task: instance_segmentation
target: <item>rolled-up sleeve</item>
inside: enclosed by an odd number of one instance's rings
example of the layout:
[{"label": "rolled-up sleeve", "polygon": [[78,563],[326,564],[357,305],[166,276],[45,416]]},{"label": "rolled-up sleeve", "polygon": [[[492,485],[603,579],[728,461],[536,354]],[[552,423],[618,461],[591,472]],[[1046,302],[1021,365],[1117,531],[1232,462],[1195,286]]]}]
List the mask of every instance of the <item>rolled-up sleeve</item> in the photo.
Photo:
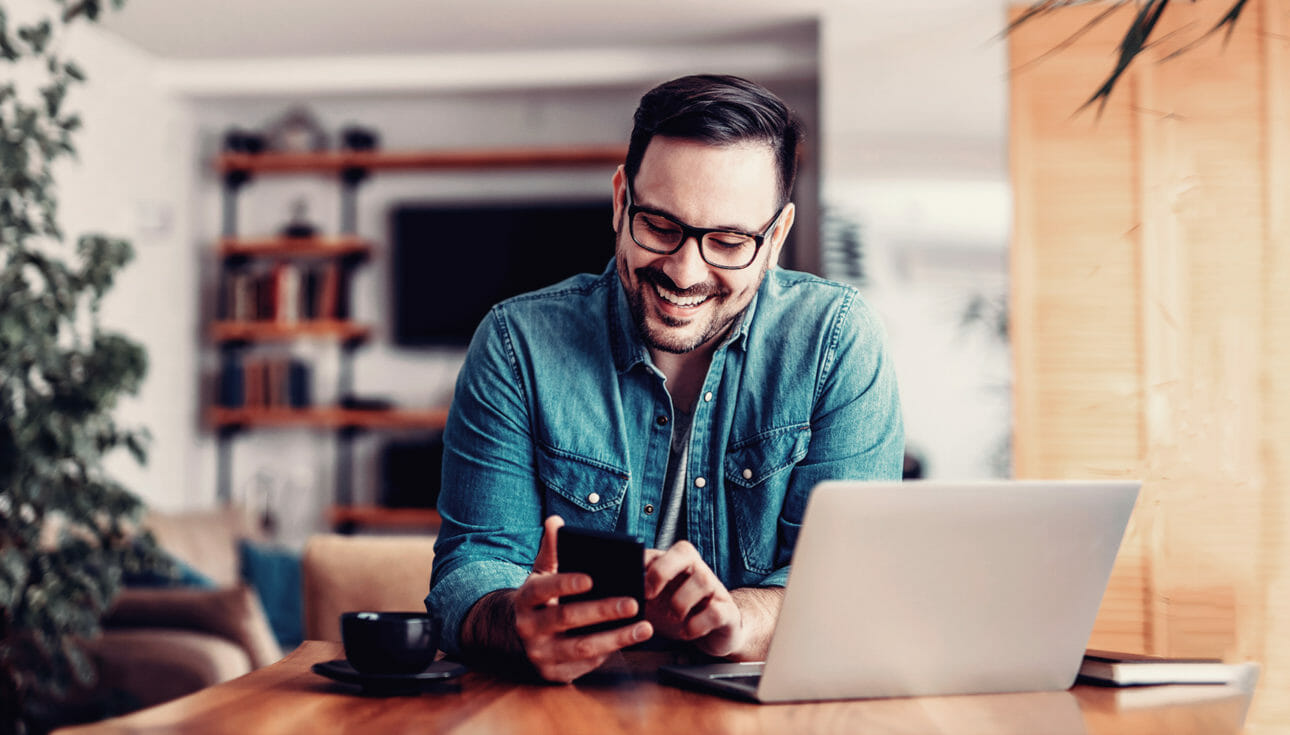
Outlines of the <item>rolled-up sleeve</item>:
[{"label": "rolled-up sleeve", "polygon": [[426,600],[427,609],[431,614],[440,633],[439,648],[452,655],[460,655],[460,630],[468,612],[479,599],[493,591],[517,588],[526,578],[528,570],[514,564],[493,560],[479,560],[457,565],[454,570],[443,575],[436,580]]},{"label": "rolled-up sleeve", "polygon": [[758,582],[757,587],[786,587],[789,575],[791,569],[791,565],[785,565],[778,568]]},{"label": "rolled-up sleeve", "polygon": [[460,654],[460,630],[467,613],[481,597],[496,590],[519,587],[529,572],[541,538],[542,503],[536,484],[528,405],[501,308],[495,308],[477,329],[458,379],[444,436],[444,463],[438,508],[442,517],[426,604],[439,629],[439,647],[449,654]]}]

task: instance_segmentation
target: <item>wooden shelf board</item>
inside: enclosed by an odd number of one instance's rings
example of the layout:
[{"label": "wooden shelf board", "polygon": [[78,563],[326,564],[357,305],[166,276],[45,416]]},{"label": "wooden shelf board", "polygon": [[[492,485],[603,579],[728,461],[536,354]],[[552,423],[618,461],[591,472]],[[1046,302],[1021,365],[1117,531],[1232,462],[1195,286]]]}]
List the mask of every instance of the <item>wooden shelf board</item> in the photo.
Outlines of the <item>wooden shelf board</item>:
[{"label": "wooden shelf board", "polygon": [[287,408],[240,408],[212,407],[209,414],[211,423],[217,427],[246,426],[273,427],[357,428],[380,429],[442,429],[447,421],[448,408],[420,409],[389,409],[373,410],[347,409],[335,407],[315,407],[299,409]]},{"label": "wooden shelf board", "polygon": [[278,341],[304,337],[341,339],[346,341],[366,339],[370,336],[371,327],[343,320],[306,320],[295,322],[261,321],[220,321],[213,323],[211,330],[213,339],[220,342],[237,341]]},{"label": "wooden shelf board", "polygon": [[372,242],[356,236],[346,235],[320,236],[308,238],[268,237],[244,238],[224,238],[219,241],[218,250],[221,257],[286,257],[331,258],[352,255],[367,255],[373,250]]},{"label": "wooden shelf board", "polygon": [[329,518],[331,525],[353,524],[358,526],[395,528],[426,527],[438,528],[441,523],[441,517],[437,510],[430,508],[392,508],[376,506],[331,506],[329,510]]},{"label": "wooden shelf board", "polygon": [[337,172],[349,168],[359,168],[375,170],[434,170],[493,169],[539,167],[566,167],[619,164],[625,159],[626,148],[620,145],[601,145],[595,146],[539,147],[446,150],[353,152],[349,151],[328,151],[312,153],[223,153],[216,157],[215,166],[221,172],[239,170],[258,173],[317,172]]}]

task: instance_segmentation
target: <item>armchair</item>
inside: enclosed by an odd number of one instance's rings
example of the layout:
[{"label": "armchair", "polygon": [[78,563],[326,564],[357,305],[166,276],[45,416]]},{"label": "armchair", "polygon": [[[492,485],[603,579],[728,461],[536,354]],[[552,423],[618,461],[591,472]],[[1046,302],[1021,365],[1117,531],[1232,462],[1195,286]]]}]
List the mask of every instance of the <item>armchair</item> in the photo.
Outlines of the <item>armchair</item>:
[{"label": "armchair", "polygon": [[434,536],[393,535],[389,536],[351,536],[322,534],[311,537],[304,550],[301,569],[304,599],[305,639],[340,641],[339,617],[342,612],[361,610],[422,611],[429,586],[430,572],[434,554]]}]

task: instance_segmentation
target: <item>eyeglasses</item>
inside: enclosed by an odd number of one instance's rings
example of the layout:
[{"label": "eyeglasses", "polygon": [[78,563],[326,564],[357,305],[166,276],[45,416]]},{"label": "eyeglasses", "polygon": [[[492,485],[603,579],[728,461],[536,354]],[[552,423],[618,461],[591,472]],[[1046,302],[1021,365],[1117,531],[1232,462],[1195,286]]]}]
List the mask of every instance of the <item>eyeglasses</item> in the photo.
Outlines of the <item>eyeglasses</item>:
[{"label": "eyeglasses", "polygon": [[678,252],[687,240],[694,237],[699,244],[700,255],[707,264],[720,269],[735,270],[746,268],[754,261],[761,246],[779,221],[787,205],[779,210],[768,226],[759,234],[689,226],[666,214],[641,207],[634,203],[630,184],[626,189],[629,231],[634,242],[642,248],[653,253],[669,255]]}]

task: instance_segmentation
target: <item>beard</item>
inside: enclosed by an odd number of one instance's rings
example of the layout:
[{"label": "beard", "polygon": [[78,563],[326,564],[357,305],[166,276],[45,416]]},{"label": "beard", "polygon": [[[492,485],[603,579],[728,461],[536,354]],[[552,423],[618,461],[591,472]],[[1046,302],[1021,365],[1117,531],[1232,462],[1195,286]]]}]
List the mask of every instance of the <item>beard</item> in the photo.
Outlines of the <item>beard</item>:
[{"label": "beard", "polygon": [[[630,273],[636,277],[633,286],[621,251],[617,263],[617,271],[625,292],[633,321],[642,340],[650,349],[673,354],[685,354],[698,349],[726,332],[746,311],[748,303],[736,308],[731,305],[732,292],[711,280],[681,290],[660,268],[651,265],[638,268]],[[663,314],[651,308],[648,302],[659,298],[656,293],[646,294],[659,288],[678,298],[707,297],[700,308],[705,311],[690,318],[678,318]],[[760,275],[749,291],[755,292],[766,275],[769,263],[764,263]]]}]

